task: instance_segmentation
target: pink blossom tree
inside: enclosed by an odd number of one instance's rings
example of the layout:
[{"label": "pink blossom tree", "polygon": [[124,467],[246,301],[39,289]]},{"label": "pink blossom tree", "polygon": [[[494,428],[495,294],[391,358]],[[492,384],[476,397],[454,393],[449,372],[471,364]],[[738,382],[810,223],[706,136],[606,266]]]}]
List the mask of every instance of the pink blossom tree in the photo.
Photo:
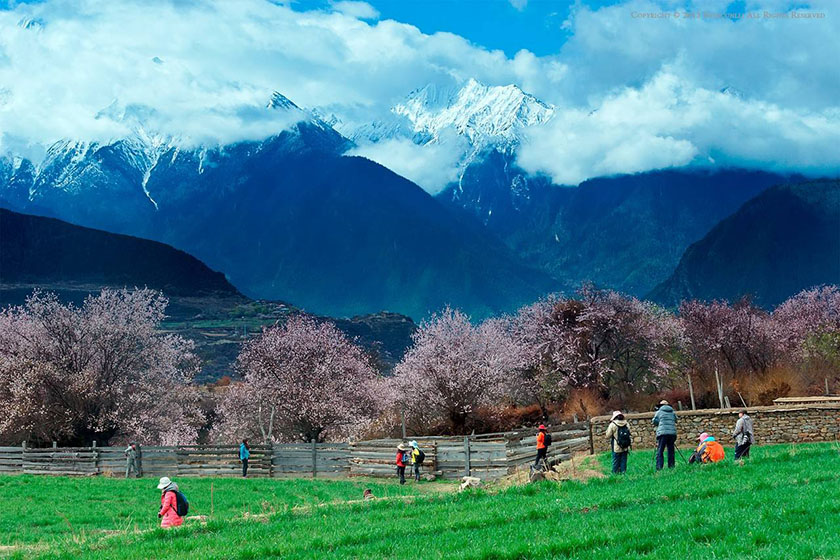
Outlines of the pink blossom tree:
[{"label": "pink blossom tree", "polygon": [[0,436],[3,440],[58,441],[69,444],[123,442],[130,439],[150,444],[193,443],[203,419],[198,404],[198,394],[189,384],[199,367],[191,341],[158,330],[168,301],[160,293],[149,290],[106,290],[95,296],[89,296],[80,307],[62,304],[55,295],[36,292],[20,307],[7,308],[0,313]]},{"label": "pink blossom tree", "polygon": [[659,390],[672,373],[669,358],[675,350],[683,346],[684,334],[681,323],[670,313],[652,303],[625,296],[616,292],[597,290],[587,286],[581,291],[583,308],[579,318],[578,334],[585,340],[585,352],[582,365],[598,375],[602,387],[612,396],[617,396],[623,401],[631,392]]},{"label": "pink blossom tree", "polygon": [[502,321],[490,320],[479,326],[472,325],[468,317],[460,311],[446,308],[420,325],[414,336],[414,344],[397,366],[392,380],[400,402],[409,418],[416,424],[425,428],[444,422],[452,433],[464,433],[469,420],[479,407],[498,403],[509,394],[510,383],[515,369],[520,367],[521,354]]},{"label": "pink blossom tree", "polygon": [[249,437],[269,443],[280,441],[306,441],[353,436],[382,409],[380,380],[363,351],[330,322],[317,323],[311,316],[299,315],[289,318],[285,324],[266,329],[258,336],[245,344],[237,360],[237,368],[243,378],[242,383],[232,385],[219,405],[217,425],[214,429],[214,439],[227,439]]},{"label": "pink blossom tree", "polygon": [[579,320],[584,307],[579,301],[550,297],[521,308],[511,322],[512,335],[524,354],[520,361],[522,365],[518,370],[517,387],[512,393],[528,404],[535,402],[539,405],[543,417],[547,418],[549,404],[563,399],[571,387],[585,385],[598,376],[597,366],[600,362],[593,363],[582,360],[586,345],[579,332],[581,326]]},{"label": "pink blossom tree", "polygon": [[688,351],[698,370],[713,371],[716,363],[727,370],[732,378],[740,375],[751,376],[763,374],[772,366],[779,357],[778,337],[775,333],[775,326],[769,314],[763,310],[752,305],[748,299],[743,299],[731,305],[722,300],[705,303],[694,301],[684,301],[680,307],[680,317],[686,332]]},{"label": "pink blossom tree", "polygon": [[840,290],[836,285],[817,287],[803,291],[793,296],[778,306],[772,313],[772,334],[779,346],[792,361],[800,361],[814,356],[835,362],[840,356]]}]

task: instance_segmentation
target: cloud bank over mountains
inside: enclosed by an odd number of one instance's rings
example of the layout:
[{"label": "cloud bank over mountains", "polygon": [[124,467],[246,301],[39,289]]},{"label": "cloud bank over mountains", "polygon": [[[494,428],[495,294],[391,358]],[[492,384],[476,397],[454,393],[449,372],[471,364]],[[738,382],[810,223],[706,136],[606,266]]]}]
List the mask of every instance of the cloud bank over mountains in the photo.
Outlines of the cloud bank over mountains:
[{"label": "cloud bank over mountains", "polygon": [[[755,19],[646,19],[637,14],[665,11],[726,12],[728,2],[685,3],[632,1],[595,9],[578,3],[561,31],[569,35],[559,53],[541,58],[524,49],[511,58],[448,32],[428,35],[409,24],[380,19],[376,8],[363,2],[335,2],[330,9],[304,11],[260,0],[179,2],[129,0],[112,2],[50,0],[0,11],[0,152],[32,153],[62,138],[104,141],[128,135],[138,124],[191,145],[263,138],[291,125],[289,113],[264,110],[273,90],[279,91],[302,107],[338,117],[346,130],[385,118],[410,92],[429,83],[457,89],[473,78],[489,86],[515,84],[556,109],[551,119],[522,131],[517,162],[529,172],[548,174],[558,184],[575,184],[589,177],[705,162],[824,174],[840,170],[840,101],[840,61],[829,53],[840,52],[840,12],[829,2],[795,6],[798,11],[824,12],[825,18],[801,20],[782,16]],[[397,138],[356,149],[435,192],[455,177],[463,138],[445,133],[427,147]],[[792,4],[745,2],[745,10],[788,15]]]}]

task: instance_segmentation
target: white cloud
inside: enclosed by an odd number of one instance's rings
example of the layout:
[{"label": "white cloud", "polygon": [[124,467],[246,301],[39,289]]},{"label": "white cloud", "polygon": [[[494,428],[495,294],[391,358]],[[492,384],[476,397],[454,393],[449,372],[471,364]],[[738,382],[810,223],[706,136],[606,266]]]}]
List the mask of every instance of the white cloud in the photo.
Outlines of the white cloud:
[{"label": "white cloud", "polygon": [[464,140],[453,136],[445,139],[441,142],[424,145],[419,145],[407,138],[393,138],[374,143],[364,143],[349,151],[347,155],[359,155],[375,161],[414,182],[432,194],[439,192],[448,184],[457,180],[460,167],[460,158],[464,151],[464,146],[458,145]]},{"label": "white cloud", "polygon": [[[116,2],[54,0],[42,3],[17,5],[13,10],[0,10],[0,83],[4,89],[0,97],[0,151],[7,150],[12,139],[39,145],[67,137],[88,140],[107,140],[126,133],[127,123],[96,115],[116,101],[122,107],[144,107],[160,131],[196,142],[212,141],[225,142],[263,137],[283,126],[282,118],[265,110],[265,120],[258,119],[254,109],[264,107],[275,89],[304,107],[331,107],[346,120],[362,122],[371,119],[418,85],[473,76],[488,82],[518,82],[517,69],[500,51],[487,51],[450,32],[426,35],[413,26],[391,21],[367,23],[344,13],[319,11],[297,12],[288,7],[260,0],[181,2],[131,0]],[[22,19],[42,20],[43,26],[19,26]],[[362,15],[362,3],[340,5]]]},{"label": "white cloud", "polygon": [[509,0],[510,5],[519,11],[523,11],[527,6],[528,2],[528,0]]},{"label": "white cloud", "polygon": [[636,172],[714,160],[719,164],[753,167],[783,171],[792,169],[813,174],[836,174],[840,168],[840,160],[834,147],[840,143],[840,111],[834,109],[818,112],[801,109],[787,109],[771,103],[743,99],[733,95],[701,88],[671,72],[672,68],[667,67],[639,88],[625,88],[602,100],[594,110],[588,112],[577,108],[561,109],[547,125],[532,130],[519,152],[518,163],[529,172],[549,174],[556,183],[574,185],[594,176]]},{"label": "white cloud", "polygon": [[[519,160],[530,171],[548,173],[565,183],[601,174],[638,171],[712,157],[719,162],[818,172],[839,168],[838,144],[840,61],[829,53],[840,52],[840,20],[832,2],[816,1],[812,9],[828,13],[824,19],[803,21],[642,20],[631,13],[681,8],[693,11],[724,10],[729,3],[634,0],[593,10],[578,2],[563,27],[570,37],[557,55],[539,57],[524,49],[510,59],[501,51],[482,48],[453,33],[423,34],[417,27],[389,20],[374,22],[377,10],[363,2],[335,2],[333,9],[304,12],[263,0],[146,1],[51,0],[0,10],[0,153],[21,146],[41,147],[58,139],[105,140],[124,135],[131,124],[101,111],[110,105],[140,112],[158,131],[196,142],[224,142],[261,138],[289,125],[290,116],[262,110],[275,89],[301,105],[341,116],[347,128],[379,118],[408,92],[429,83],[460,83],[471,77],[490,85],[516,84],[559,108],[555,120],[530,134]],[[398,141],[357,150],[432,188],[454,173],[456,149],[446,150],[446,141],[422,150]],[[746,1],[746,9],[785,11],[782,0]],[[727,85],[743,93],[741,98],[718,93]],[[23,19],[37,23],[26,27],[17,24]]]},{"label": "white cloud", "polygon": [[361,19],[375,19],[379,17],[379,11],[367,2],[346,0],[342,1],[332,2],[332,6],[334,10],[349,16]]}]

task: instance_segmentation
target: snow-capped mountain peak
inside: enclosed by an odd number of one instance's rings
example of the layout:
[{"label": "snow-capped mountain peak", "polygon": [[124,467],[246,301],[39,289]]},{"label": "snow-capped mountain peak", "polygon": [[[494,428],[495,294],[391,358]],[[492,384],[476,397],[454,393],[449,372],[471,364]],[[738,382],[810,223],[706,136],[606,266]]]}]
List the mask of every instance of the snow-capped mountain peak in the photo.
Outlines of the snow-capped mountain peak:
[{"label": "snow-capped mountain peak", "polygon": [[300,109],[297,105],[285,96],[278,91],[274,91],[267,105],[267,108],[274,109]]},{"label": "snow-capped mountain peak", "polygon": [[392,112],[409,120],[415,133],[426,134],[435,140],[446,128],[454,128],[458,133],[467,136],[472,144],[500,143],[505,144],[517,141],[518,129],[543,123],[550,119],[555,111],[554,107],[525,92],[516,85],[488,86],[470,78],[464,86],[455,91],[430,85],[411,92],[405,101],[393,107]]}]

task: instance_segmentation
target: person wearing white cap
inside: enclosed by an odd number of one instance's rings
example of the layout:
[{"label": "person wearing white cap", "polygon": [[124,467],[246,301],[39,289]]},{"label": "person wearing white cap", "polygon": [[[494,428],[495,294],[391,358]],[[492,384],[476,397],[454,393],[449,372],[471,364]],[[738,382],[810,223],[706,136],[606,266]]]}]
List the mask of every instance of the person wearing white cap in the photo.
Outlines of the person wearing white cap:
[{"label": "person wearing white cap", "polygon": [[628,423],[621,411],[614,411],[606,432],[606,437],[610,440],[612,455],[612,472],[615,474],[622,474],[626,472],[628,455],[632,442],[632,438]]},{"label": "person wearing white cap", "polygon": [[417,441],[413,440],[409,442],[409,446],[412,448],[411,457],[411,463],[414,468],[414,478],[416,482],[420,482],[420,468],[423,463],[425,459],[425,454],[419,447]]},{"label": "person wearing white cap", "polygon": [[410,448],[405,445],[401,443],[397,446],[396,461],[397,473],[401,485],[405,484],[405,464],[408,460],[408,456],[407,452]]},{"label": "person wearing white cap", "polygon": [[[161,508],[157,516],[161,519],[161,527],[164,528],[179,526],[183,524],[183,517],[179,515],[178,506],[179,493],[178,485],[165,476],[160,478],[157,488],[161,491]],[[182,498],[185,503],[187,501]]]}]

